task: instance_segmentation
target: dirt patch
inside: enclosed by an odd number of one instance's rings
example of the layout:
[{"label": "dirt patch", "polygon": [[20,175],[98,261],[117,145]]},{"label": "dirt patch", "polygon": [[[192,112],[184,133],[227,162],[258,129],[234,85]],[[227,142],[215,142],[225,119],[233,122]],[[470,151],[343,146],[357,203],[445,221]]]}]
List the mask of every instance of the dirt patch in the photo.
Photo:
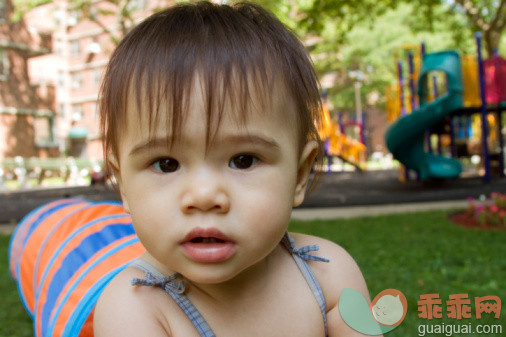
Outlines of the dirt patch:
[{"label": "dirt patch", "polygon": [[506,231],[506,227],[497,225],[481,224],[476,220],[474,216],[471,215],[464,211],[459,211],[461,212],[452,213],[448,215],[448,219],[454,223],[460,226],[471,228],[475,228],[485,230],[493,230]]}]

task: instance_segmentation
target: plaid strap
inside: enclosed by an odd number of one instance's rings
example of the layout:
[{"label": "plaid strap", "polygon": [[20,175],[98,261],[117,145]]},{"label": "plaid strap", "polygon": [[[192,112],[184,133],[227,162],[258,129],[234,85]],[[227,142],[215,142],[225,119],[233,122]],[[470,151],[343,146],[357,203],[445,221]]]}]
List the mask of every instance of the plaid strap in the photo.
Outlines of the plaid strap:
[{"label": "plaid strap", "polygon": [[321,311],[324,323],[325,336],[328,336],[326,309],[326,302],[321,288],[314,274],[306,261],[307,260],[323,262],[329,262],[329,259],[313,255],[307,253],[311,251],[319,251],[319,245],[312,245],[300,247],[300,248],[296,246],[294,240],[289,235],[287,231],[282,240],[282,242],[291,253],[296,263],[311,289],[317,301]]},{"label": "plaid strap", "polygon": [[184,294],[185,288],[185,284],[183,280],[177,280],[181,278],[179,272],[166,277],[150,264],[145,261],[137,259],[130,264],[130,266],[140,269],[146,273],[146,279],[139,279],[135,278],[131,280],[132,285],[151,286],[158,286],[165,290],[174,300],[185,313],[191,321],[202,337],[215,337],[214,333],[200,313]]}]

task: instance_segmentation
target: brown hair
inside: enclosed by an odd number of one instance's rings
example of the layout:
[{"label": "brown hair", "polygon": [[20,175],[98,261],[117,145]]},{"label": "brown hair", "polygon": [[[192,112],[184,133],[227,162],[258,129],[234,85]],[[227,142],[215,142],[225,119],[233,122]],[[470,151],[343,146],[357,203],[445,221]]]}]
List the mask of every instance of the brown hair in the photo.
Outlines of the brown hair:
[{"label": "brown hair", "polygon": [[[282,23],[270,13],[254,3],[239,3],[231,5],[219,5],[202,1],[194,3],[179,4],[154,14],[145,20],[128,33],[115,50],[109,62],[101,88],[100,101],[101,129],[104,139],[104,151],[106,164],[111,153],[118,158],[119,131],[126,126],[126,115],[129,95],[134,94],[140,119],[148,117],[150,128],[157,125],[160,117],[159,109],[162,102],[170,105],[172,112],[167,118],[168,128],[172,138],[176,137],[184,118],[194,80],[197,75],[203,84],[207,121],[207,141],[219,125],[225,100],[229,98],[232,103],[244,108],[251,102],[249,86],[253,85],[256,92],[268,97],[276,80],[284,84],[288,95],[294,102],[297,109],[294,116],[300,137],[299,143],[300,149],[308,139],[314,139],[320,143],[315,124],[319,119],[321,104],[318,88],[318,81],[306,49],[293,33],[284,27]],[[237,116],[243,123],[247,118],[247,113]]]}]

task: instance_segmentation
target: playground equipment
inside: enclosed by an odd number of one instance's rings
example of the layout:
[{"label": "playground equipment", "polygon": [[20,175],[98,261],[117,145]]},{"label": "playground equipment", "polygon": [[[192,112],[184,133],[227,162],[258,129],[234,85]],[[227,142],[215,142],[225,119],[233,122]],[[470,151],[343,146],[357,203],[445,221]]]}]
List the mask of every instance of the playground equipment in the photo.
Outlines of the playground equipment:
[{"label": "playground equipment", "polygon": [[[339,124],[331,119],[329,110],[326,104],[324,104],[323,109],[322,122],[319,128],[319,135],[325,145],[325,155],[328,159],[329,172],[333,156],[337,157],[344,161],[349,163],[359,170],[365,170],[366,147],[363,143],[346,136]],[[351,123],[355,126],[359,126],[362,135],[362,125],[357,123]]]},{"label": "playground equipment", "polygon": [[[499,174],[504,177],[504,164],[502,128],[502,112],[506,106],[506,60],[496,56],[481,62],[481,36],[477,35],[478,55],[477,59],[468,55],[459,56],[456,52],[443,52],[423,55],[423,62],[418,80],[419,109],[413,91],[410,84],[411,94],[404,98],[403,87],[402,65],[398,63],[399,85],[389,86],[386,91],[388,119],[393,122],[385,136],[386,143],[393,155],[407,168],[416,171],[421,180],[432,178],[454,178],[459,176],[463,166],[453,159],[441,157],[443,142],[447,142],[450,148],[451,157],[455,158],[463,152],[469,154],[469,148],[480,155],[484,170],[484,180],[489,182],[491,173],[490,161],[498,161]],[[437,155],[433,154],[431,134],[438,135]],[[410,56],[410,79],[413,75],[412,55]],[[493,144],[495,149],[491,155],[489,149]],[[430,78],[428,74],[438,72]],[[440,92],[446,92],[441,97]]]},{"label": "playground equipment", "polygon": [[34,337],[66,336],[93,337],[93,310],[99,296],[110,280],[133,260],[145,252],[134,231],[130,217],[117,202],[92,202],[81,199],[62,199],[40,207],[29,214],[21,221],[12,237],[9,252],[9,261],[10,273],[17,284],[21,299],[34,324]]},{"label": "playground equipment", "polygon": [[[402,162],[405,166],[418,172],[422,180],[432,177],[443,178],[450,178],[458,176],[462,170],[461,165],[458,161],[429,153],[425,153],[424,149],[425,133],[426,129],[442,120],[452,112],[462,106],[462,95],[463,89],[461,77],[459,55],[454,52],[441,52],[426,55],[420,74],[419,85],[420,109],[394,122],[388,130],[385,137],[387,146],[395,158]],[[428,103],[427,76],[429,72],[435,70],[444,71],[448,78],[448,93]]]}]

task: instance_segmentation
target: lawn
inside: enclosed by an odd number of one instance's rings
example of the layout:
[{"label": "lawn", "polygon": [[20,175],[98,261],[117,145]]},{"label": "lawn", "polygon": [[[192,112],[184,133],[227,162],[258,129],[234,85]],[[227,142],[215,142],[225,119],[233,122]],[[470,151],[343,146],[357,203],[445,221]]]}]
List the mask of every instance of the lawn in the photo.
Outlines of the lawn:
[{"label": "lawn", "polygon": [[[500,319],[494,319],[488,314],[484,314],[481,320],[475,319],[474,298],[489,295],[496,295],[506,302],[506,231],[486,231],[459,227],[446,220],[446,211],[429,212],[349,219],[344,220],[294,221],[291,225],[290,231],[308,233],[327,238],[340,244],[355,258],[365,277],[372,297],[385,288],[394,288],[403,292],[408,300],[408,312],[404,321],[397,329],[387,334],[387,336],[418,336],[419,325],[439,325],[446,329],[448,325],[461,326],[465,325],[474,328],[478,325],[502,324],[504,334],[506,330],[506,315],[504,305]],[[9,236],[0,235],[0,292],[3,298],[0,309],[0,336],[18,337],[32,335],[31,321],[25,312],[18,297],[15,285],[10,279],[7,266],[7,253]],[[473,318],[459,320],[446,318],[446,301],[450,294],[469,294]],[[443,304],[443,319],[429,320],[418,318],[418,302],[421,294],[439,293]],[[460,334],[456,333],[451,336],[498,336],[501,334]]]}]

